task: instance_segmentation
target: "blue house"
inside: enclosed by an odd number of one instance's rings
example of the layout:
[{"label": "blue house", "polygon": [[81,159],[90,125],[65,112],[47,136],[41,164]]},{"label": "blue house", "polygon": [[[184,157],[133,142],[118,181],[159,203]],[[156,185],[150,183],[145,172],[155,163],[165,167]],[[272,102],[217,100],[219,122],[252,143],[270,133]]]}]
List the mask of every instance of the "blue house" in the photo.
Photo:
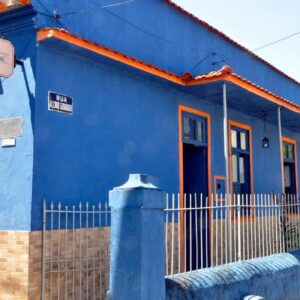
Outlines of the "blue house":
[{"label": "blue house", "polygon": [[[20,127],[20,134],[3,135],[0,151],[0,214],[1,242],[7,245],[1,254],[7,258],[1,271],[0,290],[3,295],[12,295],[18,290],[18,299],[39,299],[41,291],[41,258],[43,199],[70,206],[84,199],[94,203],[107,200],[109,190],[125,181],[129,173],[144,173],[152,175],[152,182],[167,192],[185,194],[196,193],[201,194],[213,201],[210,195],[230,193],[243,195],[277,193],[298,195],[299,172],[297,144],[300,140],[300,83],[208,24],[187,12],[169,0],[128,1],[117,5],[116,1],[82,1],[33,0],[17,2],[8,7],[3,5],[0,15],[0,30],[2,37],[14,45],[16,56],[14,74],[8,78],[1,78],[0,113],[0,132],[7,130],[7,119]],[[5,147],[8,138],[16,139],[16,146]],[[18,255],[26,249],[20,270]],[[14,266],[14,271],[4,271],[9,264]]]}]

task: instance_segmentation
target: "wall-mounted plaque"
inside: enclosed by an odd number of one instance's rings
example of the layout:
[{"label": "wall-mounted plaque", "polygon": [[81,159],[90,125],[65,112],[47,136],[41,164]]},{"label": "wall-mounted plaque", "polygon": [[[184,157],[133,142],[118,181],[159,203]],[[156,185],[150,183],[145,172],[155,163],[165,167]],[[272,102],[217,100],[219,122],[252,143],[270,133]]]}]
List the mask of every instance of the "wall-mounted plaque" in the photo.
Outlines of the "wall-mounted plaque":
[{"label": "wall-mounted plaque", "polygon": [[14,138],[21,136],[22,136],[22,118],[18,117],[19,118],[1,119],[0,120],[0,137],[1,139]]}]

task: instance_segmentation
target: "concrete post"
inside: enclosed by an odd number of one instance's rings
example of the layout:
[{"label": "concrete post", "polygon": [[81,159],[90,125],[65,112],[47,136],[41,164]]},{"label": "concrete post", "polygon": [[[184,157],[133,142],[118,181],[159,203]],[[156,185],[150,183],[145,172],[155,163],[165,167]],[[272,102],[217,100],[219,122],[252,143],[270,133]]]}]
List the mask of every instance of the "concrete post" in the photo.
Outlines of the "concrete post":
[{"label": "concrete post", "polygon": [[165,204],[164,192],[149,183],[147,175],[132,174],[124,185],[113,189],[109,194],[109,201],[111,208],[111,247],[110,270],[110,282],[108,296],[108,300],[165,300],[164,259],[164,220],[163,209]]}]

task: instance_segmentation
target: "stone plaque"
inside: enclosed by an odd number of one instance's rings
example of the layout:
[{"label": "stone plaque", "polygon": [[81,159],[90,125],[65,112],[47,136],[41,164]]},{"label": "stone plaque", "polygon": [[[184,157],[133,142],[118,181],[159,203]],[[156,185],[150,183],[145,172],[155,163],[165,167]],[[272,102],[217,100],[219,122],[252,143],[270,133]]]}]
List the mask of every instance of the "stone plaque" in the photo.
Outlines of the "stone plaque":
[{"label": "stone plaque", "polygon": [[0,138],[2,139],[20,137],[18,136],[22,136],[22,120],[21,116],[16,118],[4,119],[0,119]]}]

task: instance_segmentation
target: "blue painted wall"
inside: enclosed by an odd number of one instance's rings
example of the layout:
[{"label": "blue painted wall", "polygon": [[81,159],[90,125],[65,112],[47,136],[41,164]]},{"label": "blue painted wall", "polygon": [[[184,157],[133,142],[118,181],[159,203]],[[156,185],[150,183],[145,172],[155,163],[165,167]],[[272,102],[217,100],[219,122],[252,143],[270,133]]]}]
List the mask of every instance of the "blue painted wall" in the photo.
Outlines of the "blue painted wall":
[{"label": "blue painted wall", "polygon": [[[17,141],[18,147],[11,149],[1,149],[2,173],[2,195],[10,195],[2,210],[1,228],[25,229],[30,227],[35,230],[41,228],[42,199],[61,201],[66,205],[82,200],[107,201],[108,190],[127,178],[128,173],[147,173],[154,177],[150,180],[168,192],[178,192],[179,179],[178,150],[178,105],[183,104],[210,113],[212,121],[212,176],[225,174],[225,165],[223,155],[222,107],[178,90],[162,82],[149,80],[113,65],[94,61],[64,49],[60,51],[47,47],[41,43],[38,47],[35,72],[35,34],[32,21],[33,15],[29,14],[30,26],[7,33],[16,45],[18,56],[25,61],[25,73],[18,66],[14,77],[3,82],[3,87],[6,91],[0,104],[1,117],[20,115],[24,118],[24,136]],[[136,1],[129,5],[119,6],[106,10],[100,7],[95,9],[93,1],[69,1],[67,6],[60,1],[31,1],[39,12],[51,13],[55,7],[58,14],[65,13],[57,22],[38,12],[37,26],[61,26],[79,35],[180,74],[190,69],[213,49],[219,58],[225,55],[234,56],[241,53],[229,43],[159,0]],[[229,109],[229,118],[253,126],[253,154],[254,192],[281,192],[281,176],[277,127],[268,122],[267,133],[271,142],[270,150],[262,150],[263,122],[256,117]],[[264,65],[245,55],[236,66],[236,71],[268,88],[293,99],[298,97],[300,88]],[[74,114],[70,115],[48,111],[47,94],[52,91],[74,97]],[[194,73],[210,71],[215,57],[208,57]],[[8,17],[3,26],[15,28],[16,21]],[[284,135],[300,140],[300,136],[285,130]],[[34,74],[36,74],[36,100],[34,100],[35,83]],[[146,31],[137,28],[134,24],[141,24]],[[34,132],[34,153],[33,146],[32,128]],[[74,15],[67,12],[78,11]],[[27,82],[23,78],[26,72]]]},{"label": "blue painted wall", "polygon": [[300,263],[299,261],[300,255],[299,251],[293,253],[279,254],[267,257],[234,263],[210,269],[205,269],[168,277],[166,280],[166,299],[174,300],[197,299],[241,300],[248,295],[255,295],[263,297],[265,299],[280,300],[284,299],[297,300],[300,298],[299,288],[300,280]]},{"label": "blue painted wall", "polygon": [[[32,229],[40,229],[41,223],[42,197],[56,202],[60,200],[67,205],[81,200],[102,201],[107,200],[109,190],[127,178],[128,173],[146,173],[154,177],[150,180],[168,192],[178,192],[179,187],[178,120],[178,105],[183,104],[210,113],[212,121],[212,176],[225,174],[225,166],[223,151],[222,107],[181,92],[158,82],[151,81],[103,63],[98,64],[83,57],[67,55],[67,50],[60,52],[40,43],[38,51],[37,90],[37,100],[35,112],[36,126],[33,194]],[[254,189],[256,193],[281,192],[281,176],[279,146],[277,128],[274,124],[267,123],[266,129],[272,146],[266,150],[262,149],[261,142],[263,135],[263,120],[229,109],[229,119],[253,126],[253,155]],[[69,115],[47,110],[47,96],[49,90],[74,97],[74,115]],[[293,136],[299,140],[299,136]]]},{"label": "blue painted wall", "polygon": [[10,118],[21,117],[23,121],[23,132],[22,137],[18,137],[16,141],[16,147],[8,148],[0,148],[0,230],[29,230],[31,219],[32,184],[33,162],[33,117],[32,113],[34,105],[35,81],[34,73],[35,71],[35,50],[36,36],[33,22],[34,14],[30,7],[26,9],[20,9],[13,12],[3,13],[0,16],[0,32],[4,34],[4,38],[10,40],[15,47],[17,59],[24,62],[24,66],[17,65],[12,76],[7,79],[1,77],[0,109],[0,118]]},{"label": "blue painted wall", "polygon": [[[203,27],[189,17],[183,14],[161,0],[152,0],[136,1],[123,5],[107,7],[112,1],[102,1],[88,0],[82,1],[72,0],[68,1],[68,5],[58,0],[32,0],[33,4],[39,12],[44,13],[38,15],[38,27],[62,27],[73,33],[95,42],[102,44],[158,66],[179,74],[190,71],[197,75],[219,68],[225,64],[231,65],[235,71],[250,80],[280,95],[300,104],[300,90],[299,85],[282,76],[268,66],[258,61],[216,34]],[[61,16],[58,21],[53,21],[52,17],[55,13]]]}]

